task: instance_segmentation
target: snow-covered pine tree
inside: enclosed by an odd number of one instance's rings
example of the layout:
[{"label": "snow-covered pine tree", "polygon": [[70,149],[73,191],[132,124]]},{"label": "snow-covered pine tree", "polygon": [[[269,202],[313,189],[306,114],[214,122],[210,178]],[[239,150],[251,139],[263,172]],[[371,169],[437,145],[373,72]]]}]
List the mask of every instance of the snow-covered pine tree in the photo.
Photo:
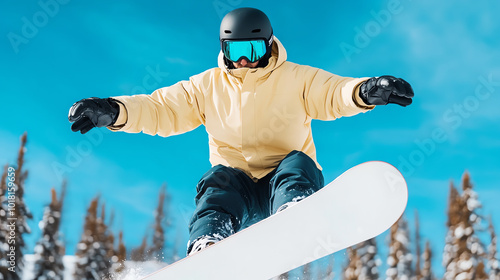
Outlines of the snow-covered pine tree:
[{"label": "snow-covered pine tree", "polygon": [[410,250],[408,223],[402,216],[391,228],[390,233],[389,255],[387,261],[386,280],[411,280],[414,274],[412,266],[413,256]]},{"label": "snow-covered pine tree", "polygon": [[21,137],[21,145],[18,152],[17,163],[17,168],[15,172],[15,180],[16,190],[15,194],[16,200],[15,204],[16,222],[16,255],[18,270],[22,273],[24,266],[23,261],[24,255],[22,251],[25,247],[25,242],[23,236],[25,234],[30,234],[31,230],[27,223],[29,219],[34,217],[26,205],[24,200],[25,182],[28,176],[28,171],[24,169],[24,158],[26,150],[27,136],[26,131]]},{"label": "snow-covered pine tree", "polygon": [[112,211],[109,223],[107,225],[105,222],[106,218],[105,211],[105,203],[103,203],[101,207],[101,217],[99,225],[99,229],[98,231],[107,253],[107,255],[111,260],[112,264],[117,261],[114,244],[115,242],[115,237],[110,228],[114,218],[114,212]]},{"label": "snow-covered pine tree", "polygon": [[377,251],[378,253],[376,240],[377,239],[373,238],[361,243],[360,247],[357,250],[362,264],[360,276],[359,280],[368,280],[379,279],[379,273],[378,268],[381,264],[381,260],[377,256]]},{"label": "snow-covered pine tree", "polygon": [[286,272],[282,274],[277,277],[276,280],[288,280],[289,278],[289,272]]},{"label": "snow-covered pine tree", "polygon": [[147,233],[143,238],[142,242],[140,246],[134,249],[132,249],[131,254],[131,260],[137,262],[143,262],[147,260],[147,237]]},{"label": "snow-covered pine tree", "polygon": [[498,259],[497,252],[497,237],[494,228],[493,224],[490,216],[489,223],[489,227],[488,227],[491,239],[491,242],[488,247],[488,259],[487,266],[489,273],[489,280],[500,280],[500,263]]},{"label": "snow-covered pine tree", "polygon": [[119,237],[118,247],[115,254],[117,258],[115,262],[115,266],[113,270],[117,273],[118,273],[122,272],[125,268],[126,254],[126,247],[123,241],[123,232],[121,231],[120,230]]},{"label": "snow-covered pine tree", "polygon": [[155,223],[153,227],[154,229],[152,244],[148,251],[149,258],[155,260],[160,261],[164,260],[165,237],[165,232],[164,225],[169,226],[169,222],[164,220],[166,216],[165,211],[165,206],[166,202],[168,203],[170,199],[166,192],[166,185],[163,185],[160,191],[158,204],[154,214],[155,214]]},{"label": "snow-covered pine tree", "polygon": [[110,219],[108,224],[105,223],[106,218],[105,211],[105,205],[103,202],[101,213],[101,217],[100,222],[98,228],[98,233],[102,242],[103,246],[106,251],[106,255],[108,258],[110,267],[107,274],[111,275],[109,279],[114,279],[114,275],[119,272],[121,266],[122,268],[124,264],[118,255],[118,249],[115,249],[114,245],[115,243],[115,237],[110,228],[114,219],[114,213],[112,210],[111,214]]},{"label": "snow-covered pine tree", "polygon": [[361,268],[361,263],[360,258],[358,255],[356,246],[352,246],[352,247],[347,248],[346,252],[347,254],[347,264],[344,268],[344,269],[342,277],[343,280],[357,280],[360,274]]},{"label": "snow-covered pine tree", "polygon": [[483,261],[485,252],[484,247],[475,233],[476,230],[480,229],[481,218],[477,212],[481,205],[471,183],[469,174],[465,171],[462,181],[462,186],[463,192],[461,197],[458,193],[451,183],[450,196],[450,202],[448,212],[448,230],[443,257],[443,264],[445,268],[444,280],[453,279],[475,279],[479,280],[487,278]]},{"label": "snow-covered pine tree", "polygon": [[418,212],[419,211],[415,210],[415,237],[416,259],[415,268],[414,279],[418,280],[422,279],[421,262],[421,254],[420,233],[420,228]]},{"label": "snow-covered pine tree", "polygon": [[448,218],[447,223],[448,231],[445,240],[445,245],[443,253],[443,265],[445,269],[444,280],[452,280],[457,273],[458,251],[458,243],[455,238],[454,231],[456,227],[459,223],[461,218],[461,207],[463,207],[459,194],[457,190],[454,186],[453,181],[450,184],[450,189],[448,201],[448,207],[447,214]]},{"label": "snow-covered pine tree", "polygon": [[120,232],[118,244],[116,250],[114,246],[115,242],[115,237],[110,229],[114,220],[114,211],[112,211],[109,220],[108,224],[105,223],[106,218],[105,209],[105,204],[103,203],[101,212],[101,216],[100,220],[103,222],[99,224],[98,233],[105,249],[107,253],[107,257],[109,258],[110,266],[109,271],[110,279],[116,279],[116,274],[122,272],[124,269],[124,264],[126,257],[126,251],[125,247],[123,243],[123,239],[122,232]]},{"label": "snow-covered pine tree", "polygon": [[436,279],[433,274],[432,269],[432,251],[430,247],[430,243],[428,240],[426,243],[424,252],[422,256],[423,262],[423,266],[421,272],[421,278],[419,279],[426,280],[434,280]]},{"label": "snow-covered pine tree", "polygon": [[[29,173],[24,170],[24,156],[26,151],[27,133],[23,133],[20,140],[21,143],[17,159],[17,167],[11,167],[7,167],[8,172],[2,184],[3,194],[0,198],[0,204],[3,204],[2,209],[6,212],[2,212],[7,218],[2,220],[0,234],[4,237],[0,237],[5,243],[0,244],[0,271],[0,279],[11,280],[18,280],[22,274],[24,266],[23,261],[23,250],[25,246],[23,235],[31,233],[31,231],[27,223],[28,219],[34,218],[24,202],[24,184]],[[10,245],[16,250],[13,250],[15,259],[14,273],[8,270],[10,264],[6,261],[11,259],[7,258],[10,251]],[[7,240],[9,236],[15,236],[11,240]],[[9,224],[14,222],[14,227]],[[14,190],[14,192],[8,191],[10,189]],[[8,170],[12,168],[16,171]],[[9,181],[11,177],[13,181]]]},{"label": "snow-covered pine tree", "polygon": [[60,239],[59,229],[61,221],[61,217],[66,188],[66,183],[63,182],[61,193],[58,200],[56,190],[51,188],[51,202],[45,209],[43,218],[39,225],[39,226],[42,231],[42,235],[35,246],[35,268],[33,272],[35,276],[35,279],[43,279],[62,280],[64,272],[63,257],[65,253],[65,247],[63,243]]},{"label": "snow-covered pine tree", "polygon": [[[155,222],[153,226],[154,231],[152,241],[152,245],[148,247],[148,233],[147,231],[140,246],[136,248],[131,250],[131,260],[141,262],[153,259],[153,260],[160,261],[164,260],[165,238],[165,231],[164,226],[168,227],[171,223],[166,218],[165,209],[165,205],[169,205],[170,197],[166,190],[166,185],[163,185],[161,189],[160,189],[158,206],[155,211]],[[173,254],[172,259],[175,260],[175,254]]]},{"label": "snow-covered pine tree", "polygon": [[[76,280],[99,279],[100,276],[99,271],[99,264],[93,263],[93,255],[95,249],[93,245],[95,243],[97,243],[97,218],[98,202],[98,198],[96,198],[91,201],[91,205],[88,209],[84,225],[84,231],[80,241],[77,245],[77,250],[76,254],[77,258],[75,273],[74,277]],[[98,243],[96,247],[100,246]]]},{"label": "snow-covered pine tree", "polygon": [[84,230],[80,241],[77,246],[76,257],[77,255],[76,267],[74,276],[75,280],[90,280],[105,279],[109,277],[112,264],[110,250],[113,246],[109,244],[110,240],[110,234],[104,221],[104,208],[100,217],[98,215],[98,209],[99,199],[98,197],[92,200],[85,219]]},{"label": "snow-covered pine tree", "polygon": [[352,247],[348,248],[347,252],[348,256],[348,262],[345,268],[344,267],[343,279],[348,280],[352,280],[356,279],[363,280],[374,280],[379,278],[378,265],[379,267],[381,262],[377,256],[377,247],[376,240],[377,239],[373,238],[366,241],[360,243]]},{"label": "snow-covered pine tree", "polygon": [[479,238],[475,232],[484,230],[482,224],[482,218],[478,212],[482,206],[478,198],[478,194],[473,190],[473,186],[471,182],[469,173],[465,171],[463,178],[462,186],[463,190],[462,198],[463,198],[467,206],[467,208],[470,212],[469,221],[471,225],[473,230],[470,236],[468,241],[468,245],[472,254],[472,257],[477,264],[473,270],[474,279],[480,280],[489,278],[485,271],[485,266],[484,262],[486,255],[486,250],[484,245]]},{"label": "snow-covered pine tree", "polygon": [[332,254],[327,257],[327,265],[324,271],[320,272],[318,276],[318,279],[325,280],[329,280],[334,279],[334,254]]},{"label": "snow-covered pine tree", "polygon": [[302,273],[300,277],[300,279],[307,280],[312,280],[312,263],[308,263],[302,266]]},{"label": "snow-covered pine tree", "polygon": [[24,133],[21,137],[21,145],[18,153],[17,164],[17,168],[15,172],[15,179],[16,191],[15,195],[16,199],[15,205],[16,221],[16,255],[18,271],[22,274],[24,267],[23,261],[24,257],[23,249],[25,248],[25,242],[23,236],[25,234],[30,234],[31,230],[27,222],[34,217],[26,205],[24,199],[25,182],[28,176],[28,171],[24,169],[24,156],[26,151],[27,133]]}]

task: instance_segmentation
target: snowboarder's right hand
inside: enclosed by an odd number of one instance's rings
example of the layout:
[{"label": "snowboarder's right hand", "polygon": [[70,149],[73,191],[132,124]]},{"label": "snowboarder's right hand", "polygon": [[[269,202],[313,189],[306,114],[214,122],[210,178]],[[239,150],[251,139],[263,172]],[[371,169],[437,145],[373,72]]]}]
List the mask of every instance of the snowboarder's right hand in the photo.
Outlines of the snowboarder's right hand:
[{"label": "snowboarder's right hand", "polygon": [[109,98],[104,99],[93,97],[94,98],[83,99],[73,104],[69,111],[68,119],[72,123],[71,130],[75,132],[80,131],[82,135],[86,133],[94,127],[104,127],[113,125],[117,120],[119,113],[119,106],[115,99]]}]

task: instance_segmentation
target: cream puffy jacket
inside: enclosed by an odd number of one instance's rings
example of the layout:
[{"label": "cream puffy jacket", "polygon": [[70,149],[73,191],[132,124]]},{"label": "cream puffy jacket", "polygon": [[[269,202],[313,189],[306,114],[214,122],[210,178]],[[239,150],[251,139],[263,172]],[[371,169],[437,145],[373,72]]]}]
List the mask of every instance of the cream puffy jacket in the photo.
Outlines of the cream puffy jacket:
[{"label": "cream puffy jacket", "polygon": [[269,63],[265,68],[257,68],[227,69],[223,61],[223,53],[219,54],[218,67],[210,69],[189,79],[155,91],[150,95],[119,96],[114,98],[122,102],[120,114],[113,130],[134,133],[142,132],[165,137],[188,132],[203,124],[209,135],[210,163],[214,166],[220,164],[240,169],[244,171],[255,180],[263,177],[275,168],[286,155],[293,150],[303,151],[317,163],[311,128],[311,119],[331,120],[344,116],[351,116],[371,109],[375,106],[366,106],[358,95],[358,85],[366,79],[340,77],[320,69],[288,62],[285,47],[275,38]]}]

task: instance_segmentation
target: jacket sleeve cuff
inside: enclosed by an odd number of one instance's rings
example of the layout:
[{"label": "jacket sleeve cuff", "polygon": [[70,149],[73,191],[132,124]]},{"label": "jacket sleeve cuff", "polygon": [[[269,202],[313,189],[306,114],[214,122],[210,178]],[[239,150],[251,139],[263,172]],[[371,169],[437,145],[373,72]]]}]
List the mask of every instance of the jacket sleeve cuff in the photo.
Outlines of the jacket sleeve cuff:
[{"label": "jacket sleeve cuff", "polygon": [[119,113],[118,117],[116,121],[113,125],[106,127],[112,131],[118,131],[124,127],[127,123],[128,117],[128,112],[126,107],[124,103],[121,101],[115,98],[112,98],[118,103],[119,107]]},{"label": "jacket sleeve cuff", "polygon": [[369,105],[365,103],[362,99],[359,94],[360,86],[363,82],[367,80],[369,78],[365,78],[367,79],[364,79],[360,82],[357,83],[353,89],[352,98],[353,102],[357,105],[356,106],[365,110],[371,110],[375,108],[375,105]]}]

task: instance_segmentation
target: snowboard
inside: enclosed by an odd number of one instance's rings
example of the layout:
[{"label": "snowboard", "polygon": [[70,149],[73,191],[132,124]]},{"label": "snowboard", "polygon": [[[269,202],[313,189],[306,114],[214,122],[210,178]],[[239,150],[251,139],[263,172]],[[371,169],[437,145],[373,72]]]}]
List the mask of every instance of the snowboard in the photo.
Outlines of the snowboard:
[{"label": "snowboard", "polygon": [[406,206],[408,195],[406,183],[401,173],[390,164],[379,161],[371,161],[352,167],[323,188],[300,202],[229,237],[199,252],[178,261],[145,277],[148,280],[179,279],[194,280],[213,279],[266,280],[328,255],[379,235],[391,227],[402,215]]}]

